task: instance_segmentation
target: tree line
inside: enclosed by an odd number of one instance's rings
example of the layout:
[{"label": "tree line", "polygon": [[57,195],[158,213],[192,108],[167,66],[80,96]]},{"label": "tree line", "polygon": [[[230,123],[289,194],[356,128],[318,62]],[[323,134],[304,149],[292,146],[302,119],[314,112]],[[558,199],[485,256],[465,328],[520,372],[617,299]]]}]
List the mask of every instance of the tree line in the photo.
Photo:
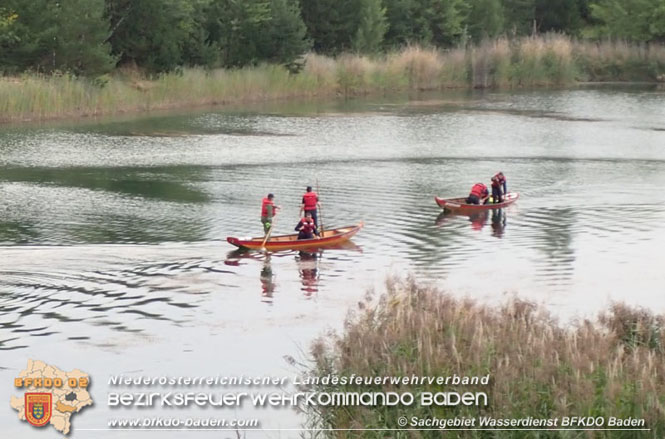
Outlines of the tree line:
[{"label": "tree line", "polygon": [[613,38],[641,42],[665,42],[665,0],[3,0],[0,4],[0,72],[8,75],[28,71],[45,73],[62,72],[91,76],[107,73],[120,66],[134,66],[150,73],[169,72],[185,66],[241,67],[264,62],[283,64],[296,71],[300,55],[311,50],[321,54],[336,55],[344,52],[379,53],[411,44],[444,48],[478,42],[488,38],[521,36],[550,32],[560,32],[583,38]]}]

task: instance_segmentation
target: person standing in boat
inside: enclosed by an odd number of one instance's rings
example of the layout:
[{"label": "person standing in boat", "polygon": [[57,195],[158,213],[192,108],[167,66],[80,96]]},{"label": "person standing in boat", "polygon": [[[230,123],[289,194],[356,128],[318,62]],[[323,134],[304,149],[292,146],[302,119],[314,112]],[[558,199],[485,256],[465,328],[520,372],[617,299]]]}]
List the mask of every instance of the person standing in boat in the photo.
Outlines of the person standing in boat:
[{"label": "person standing in boat", "polygon": [[492,195],[492,199],[493,203],[499,203],[505,201],[505,196],[507,193],[507,184],[506,179],[503,173],[499,172],[491,178]]},{"label": "person standing in boat", "polygon": [[274,201],[274,194],[269,193],[267,197],[262,199],[261,220],[264,229],[264,233],[267,234],[270,229],[272,225],[273,219],[277,213],[280,208],[279,206],[275,206]]},{"label": "person standing in boat", "polygon": [[472,204],[477,205],[486,203],[489,196],[489,192],[487,186],[482,183],[476,183],[472,188],[470,194],[465,200],[467,204]]},{"label": "person standing in boat", "polygon": [[295,227],[295,231],[299,232],[298,236],[298,240],[305,239],[312,239],[316,235],[317,238],[320,238],[319,233],[316,225],[312,217],[311,211],[306,211],[305,215]]},{"label": "person standing in boat", "polygon": [[322,207],[321,206],[318,199],[318,194],[312,190],[312,186],[307,186],[306,191],[302,198],[302,203],[300,209],[299,216],[302,217],[303,213],[310,213],[315,225],[318,227],[317,207],[318,208]]}]

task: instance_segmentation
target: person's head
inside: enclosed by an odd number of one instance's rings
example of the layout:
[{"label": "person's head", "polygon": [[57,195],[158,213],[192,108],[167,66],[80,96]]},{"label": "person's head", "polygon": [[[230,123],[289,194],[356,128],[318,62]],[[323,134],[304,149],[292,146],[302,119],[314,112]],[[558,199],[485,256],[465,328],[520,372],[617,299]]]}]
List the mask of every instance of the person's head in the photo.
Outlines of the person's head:
[{"label": "person's head", "polygon": [[269,193],[267,198],[270,200],[273,200],[274,198],[274,194],[270,193]]},{"label": "person's head", "polygon": [[311,186],[307,186],[306,189],[307,192],[311,192],[312,191],[312,187]]},{"label": "person's head", "polygon": [[305,217],[307,218],[311,218],[312,216],[312,215],[311,211],[306,211],[305,213]]}]

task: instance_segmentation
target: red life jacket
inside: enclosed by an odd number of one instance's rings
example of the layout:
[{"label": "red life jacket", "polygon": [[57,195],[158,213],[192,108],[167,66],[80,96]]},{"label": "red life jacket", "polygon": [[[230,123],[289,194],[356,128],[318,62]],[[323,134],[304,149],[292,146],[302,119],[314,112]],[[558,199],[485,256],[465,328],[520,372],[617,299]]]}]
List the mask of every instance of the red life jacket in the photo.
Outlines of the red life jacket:
[{"label": "red life jacket", "polygon": [[261,215],[262,217],[266,217],[268,216],[268,212],[267,207],[269,205],[273,207],[273,215],[274,213],[274,202],[266,197],[267,198],[263,198],[262,203]]},{"label": "red life jacket", "polygon": [[504,175],[500,173],[495,175],[494,175],[491,180],[492,180],[492,186],[496,187],[500,187],[506,180]]},{"label": "red life jacket", "polygon": [[484,197],[488,195],[488,191],[487,186],[481,183],[476,183],[472,188],[469,196],[473,195],[477,196],[479,199]]},{"label": "red life jacket", "polygon": [[314,210],[315,210],[317,206],[318,197],[316,193],[317,192],[308,192],[303,195],[304,209],[305,211]]},{"label": "red life jacket", "polygon": [[306,234],[313,233],[315,229],[315,225],[313,220],[310,216],[310,218],[305,217],[301,219],[302,224],[302,228],[299,230]]}]

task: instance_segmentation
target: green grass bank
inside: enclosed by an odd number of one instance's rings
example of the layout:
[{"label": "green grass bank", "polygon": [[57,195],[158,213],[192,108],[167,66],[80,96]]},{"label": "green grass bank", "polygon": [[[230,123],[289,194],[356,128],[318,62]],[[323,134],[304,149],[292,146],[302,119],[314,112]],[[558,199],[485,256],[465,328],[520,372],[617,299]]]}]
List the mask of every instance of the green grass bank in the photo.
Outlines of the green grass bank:
[{"label": "green grass bank", "polygon": [[307,390],[321,392],[410,392],[416,395],[422,392],[487,392],[488,406],[422,406],[417,402],[409,406],[320,406],[308,409],[309,426],[324,429],[400,428],[397,423],[399,416],[425,418],[560,418],[565,416],[643,418],[649,431],[456,431],[445,434],[440,431],[321,431],[316,437],[411,438],[663,438],[665,432],[665,316],[655,316],[646,311],[616,304],[593,321],[585,321],[562,327],[547,312],[532,304],[517,300],[498,308],[484,306],[470,300],[462,300],[410,281],[388,282],[388,292],[377,301],[366,299],[346,321],[343,335],[329,334],[315,343],[312,348],[313,364],[305,375],[310,377],[339,376],[401,377],[422,376],[490,376],[489,385],[393,385],[310,384]]},{"label": "green grass bank", "polygon": [[591,42],[577,41],[562,35],[546,35],[510,40],[503,38],[472,47],[444,51],[417,47],[407,47],[399,51],[375,57],[347,54],[332,58],[311,54],[305,57],[305,66],[299,74],[290,74],[283,66],[265,65],[234,70],[189,68],[177,73],[164,74],[154,79],[143,78],[135,72],[120,70],[109,76],[92,80],[65,75],[43,76],[31,74],[0,78],[0,122],[7,122],[86,117],[167,109],[296,98],[329,97],[454,88],[494,88],[570,86],[578,82],[597,81],[665,81],[665,46],[631,44],[623,42]]}]

